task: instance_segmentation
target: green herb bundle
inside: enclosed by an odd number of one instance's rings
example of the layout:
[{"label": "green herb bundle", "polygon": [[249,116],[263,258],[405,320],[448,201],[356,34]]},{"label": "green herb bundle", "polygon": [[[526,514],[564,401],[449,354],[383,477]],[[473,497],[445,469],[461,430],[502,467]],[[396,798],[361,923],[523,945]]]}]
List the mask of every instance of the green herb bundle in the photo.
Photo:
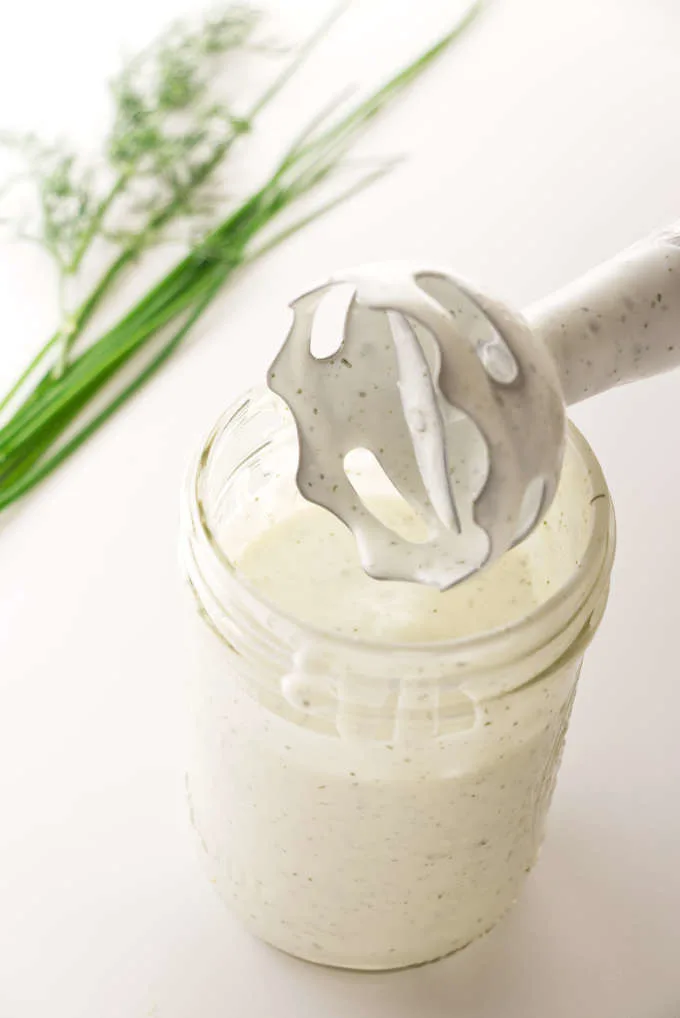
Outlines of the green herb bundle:
[{"label": "green herb bundle", "polygon": [[[223,63],[237,50],[257,50],[258,15],[250,8],[233,6],[192,28],[179,24],[128,63],[112,84],[114,118],[101,165],[88,166],[71,150],[46,145],[32,135],[2,139],[21,152],[36,190],[40,215],[36,238],[56,262],[63,298],[60,326],[0,402],[0,511],[16,501],[61,464],[162,366],[236,271],[387,172],[388,164],[375,164],[350,186],[323,194],[360,132],[458,37],[477,12],[476,6],[446,35],[373,94],[340,115],[337,104],[322,112],[292,143],[265,183],[212,226],[204,227],[206,216],[216,219],[215,200],[208,189],[236,143],[243,146],[259,114],[274,99],[330,25],[326,24],[289,58],[283,70],[245,114],[237,115],[215,96]],[[167,235],[168,227],[182,221],[202,232],[187,254],[112,327],[91,341],[83,335],[127,268]],[[102,276],[75,310],[68,309],[66,296],[94,243],[105,240],[114,252]],[[280,217],[317,192],[321,195],[316,204],[276,228]]]}]

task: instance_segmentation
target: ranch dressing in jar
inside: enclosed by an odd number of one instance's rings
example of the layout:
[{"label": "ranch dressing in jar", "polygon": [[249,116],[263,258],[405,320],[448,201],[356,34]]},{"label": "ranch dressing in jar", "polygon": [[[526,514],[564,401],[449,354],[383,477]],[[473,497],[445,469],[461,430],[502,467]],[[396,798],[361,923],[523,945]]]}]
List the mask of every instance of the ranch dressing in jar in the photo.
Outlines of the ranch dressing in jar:
[{"label": "ranch dressing in jar", "polygon": [[[492,566],[444,593],[418,584],[370,579],[361,569],[353,538],[332,515],[302,500],[295,487],[296,432],[288,410],[274,394],[258,389],[225,415],[209,437],[188,477],[182,528],[183,563],[193,596],[192,667],[193,756],[186,776],[192,816],[208,871],[218,891],[249,929],[278,948],[314,962],[361,969],[393,968],[429,961],[460,948],[492,927],[514,902],[539,850],[584,650],[599,622],[606,600],[614,546],[613,517],[606,487],[593,453],[571,427],[559,490],[547,517],[531,536]],[[369,459],[355,468],[374,511],[390,525],[417,540],[417,520],[385,490]]]}]

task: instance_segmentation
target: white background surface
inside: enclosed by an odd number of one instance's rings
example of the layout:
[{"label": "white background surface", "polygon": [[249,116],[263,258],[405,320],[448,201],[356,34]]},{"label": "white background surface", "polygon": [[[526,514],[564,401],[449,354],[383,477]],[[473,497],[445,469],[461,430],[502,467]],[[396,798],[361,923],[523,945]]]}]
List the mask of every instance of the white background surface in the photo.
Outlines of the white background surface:
[{"label": "white background surface", "polygon": [[[177,633],[183,604],[175,564],[178,488],[186,459],[222,407],[257,379],[282,338],[286,301],[306,283],[345,263],[396,256],[448,264],[521,307],[652,228],[680,216],[680,5],[671,0],[498,0],[483,20],[378,127],[367,146],[374,152],[410,151],[412,157],[388,181],[296,239],[240,280],[183,354],[64,470],[0,524],[0,1018],[381,1018],[677,1018],[680,1014],[680,679],[678,664],[680,541],[679,374],[608,395],[574,413],[605,467],[618,510],[619,550],[609,611],[584,671],[542,859],[514,913],[487,938],[449,960],[419,970],[364,976],[317,969],[279,955],[242,934],[199,872],[187,823],[182,784],[182,677],[189,665]],[[145,39],[186,3],[177,0],[119,0],[113,5],[41,0],[6,7],[0,37],[0,124],[72,132],[89,141],[105,122],[104,76],[115,67],[121,43]],[[349,76],[372,81],[427,41],[446,22],[447,0],[359,0],[268,126],[268,137],[290,137],[304,107],[319,103]],[[48,269],[37,251],[0,247],[0,381],[10,376],[54,324]],[[318,4],[279,0],[299,28]]]}]

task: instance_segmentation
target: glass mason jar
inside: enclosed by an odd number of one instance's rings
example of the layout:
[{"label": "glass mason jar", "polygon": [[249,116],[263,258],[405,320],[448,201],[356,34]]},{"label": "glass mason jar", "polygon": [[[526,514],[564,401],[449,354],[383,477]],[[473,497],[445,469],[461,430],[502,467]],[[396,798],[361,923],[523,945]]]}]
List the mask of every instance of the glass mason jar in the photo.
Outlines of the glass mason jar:
[{"label": "glass mason jar", "polygon": [[314,962],[359,969],[395,968],[430,961],[460,948],[493,927],[516,899],[540,847],[584,651],[596,630],[606,603],[614,549],[614,515],[600,467],[582,436],[571,426],[560,490],[544,524],[523,543],[533,560],[532,582],[541,602],[528,616],[487,632],[447,642],[393,644],[342,636],[303,624],[264,599],[233,565],[244,548],[302,502],[294,484],[297,450],[295,427],[285,405],[264,389],[247,395],[218,421],[189,473],[183,500],[181,547],[183,565],[193,597],[191,640],[192,757],[186,774],[192,820],[201,841],[209,874],[220,894],[253,933],[286,952]]}]

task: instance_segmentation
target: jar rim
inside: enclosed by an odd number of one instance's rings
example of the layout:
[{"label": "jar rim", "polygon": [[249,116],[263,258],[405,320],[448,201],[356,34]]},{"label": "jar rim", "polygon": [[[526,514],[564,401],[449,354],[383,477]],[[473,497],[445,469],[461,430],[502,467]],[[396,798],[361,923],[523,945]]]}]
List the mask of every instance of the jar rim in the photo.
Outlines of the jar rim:
[{"label": "jar rim", "polygon": [[243,394],[222,413],[201,445],[198,454],[189,466],[186,488],[191,531],[199,537],[224,572],[223,578],[238,592],[281,624],[326,647],[367,654],[399,653],[406,656],[461,655],[468,659],[500,649],[511,641],[519,641],[532,630],[541,626],[565,604],[573,600],[580,591],[579,606],[586,602],[598,586],[598,581],[608,582],[615,546],[615,520],[611,497],[601,466],[590,445],[571,419],[567,423],[567,443],[572,445],[584,464],[592,481],[592,521],[589,537],[581,560],[565,582],[529,613],[507,624],[462,637],[433,641],[389,641],[329,631],[288,613],[264,595],[240,573],[224,550],[211,527],[208,509],[201,496],[201,485],[210,464],[211,452],[230,424],[254,402],[269,392],[264,386],[258,386]]}]

